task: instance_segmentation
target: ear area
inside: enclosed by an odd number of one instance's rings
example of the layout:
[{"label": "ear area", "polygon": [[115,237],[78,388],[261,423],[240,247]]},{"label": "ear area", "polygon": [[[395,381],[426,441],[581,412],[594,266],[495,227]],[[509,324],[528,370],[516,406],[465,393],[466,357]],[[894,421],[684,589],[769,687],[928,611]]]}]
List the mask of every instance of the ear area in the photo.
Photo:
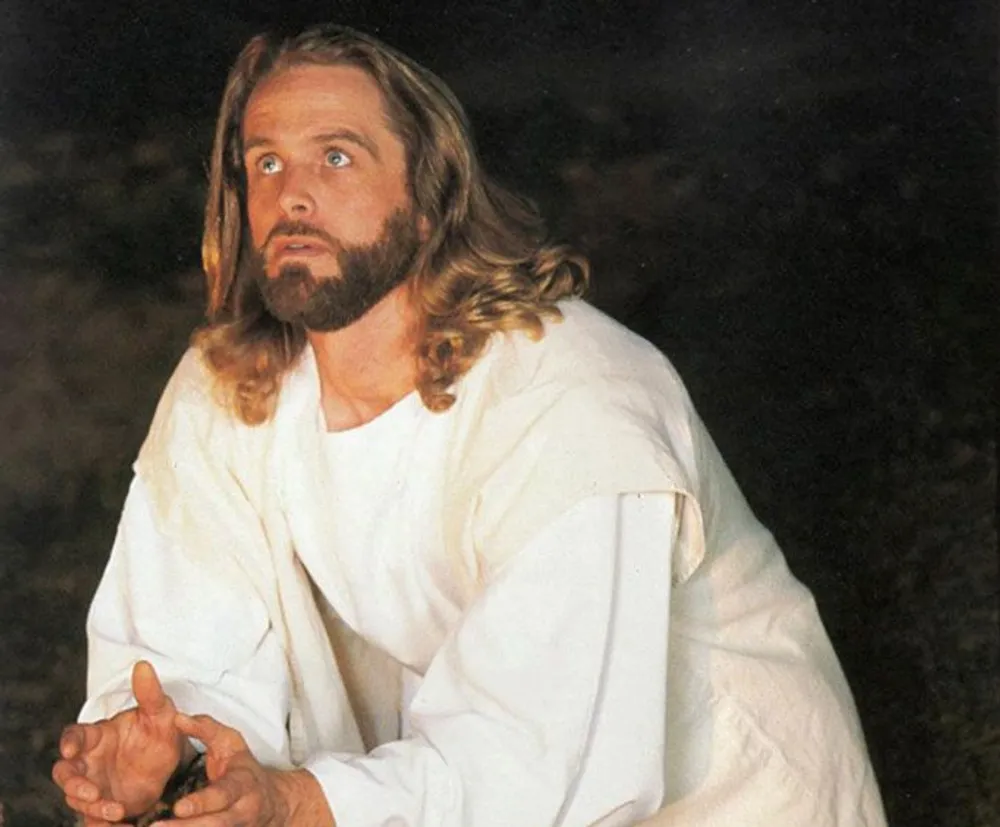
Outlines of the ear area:
[{"label": "ear area", "polygon": [[421,214],[417,220],[417,225],[418,235],[421,242],[426,242],[430,237],[432,230],[431,220],[425,215]]}]

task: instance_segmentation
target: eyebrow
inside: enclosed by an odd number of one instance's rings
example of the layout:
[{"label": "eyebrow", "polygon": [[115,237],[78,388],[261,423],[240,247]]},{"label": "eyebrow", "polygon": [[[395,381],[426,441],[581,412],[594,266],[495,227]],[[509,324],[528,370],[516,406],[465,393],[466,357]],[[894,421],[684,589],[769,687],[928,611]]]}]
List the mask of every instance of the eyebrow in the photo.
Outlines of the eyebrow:
[{"label": "eyebrow", "polygon": [[[377,160],[382,160],[377,145],[367,136],[352,129],[341,129],[330,132],[319,134],[312,137],[311,141],[316,144],[322,144],[340,141],[352,143],[362,148]],[[273,142],[264,137],[251,137],[245,143],[243,149],[244,154],[248,153],[253,149],[270,146]]]}]

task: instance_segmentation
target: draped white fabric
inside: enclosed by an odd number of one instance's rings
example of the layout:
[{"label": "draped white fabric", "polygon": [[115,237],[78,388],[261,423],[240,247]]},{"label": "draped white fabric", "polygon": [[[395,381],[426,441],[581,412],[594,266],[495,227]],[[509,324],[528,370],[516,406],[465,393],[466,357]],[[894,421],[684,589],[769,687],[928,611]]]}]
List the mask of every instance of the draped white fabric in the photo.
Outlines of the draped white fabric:
[{"label": "draped white fabric", "polygon": [[[234,422],[215,403],[197,354],[189,351],[167,389],[140,457],[112,556],[89,616],[90,668],[85,720],[106,716],[130,703],[126,676],[137,657],[152,660],[183,710],[208,713],[241,730],[262,762],[306,765],[320,781],[341,827],[636,824],[678,827],[883,827],[884,816],[853,702],[809,592],[791,575],[773,538],[752,514],[668,361],[647,343],[582,302],[566,302],[563,323],[550,325],[538,344],[520,335],[497,337],[459,386],[452,410],[431,415],[413,393],[370,424],[338,435],[324,432],[315,366],[308,350],[285,382],[275,419],[256,429]],[[327,602],[361,645],[360,672],[332,649],[320,615]],[[366,676],[365,648],[383,661]],[[350,695],[364,685],[368,704]]]}]

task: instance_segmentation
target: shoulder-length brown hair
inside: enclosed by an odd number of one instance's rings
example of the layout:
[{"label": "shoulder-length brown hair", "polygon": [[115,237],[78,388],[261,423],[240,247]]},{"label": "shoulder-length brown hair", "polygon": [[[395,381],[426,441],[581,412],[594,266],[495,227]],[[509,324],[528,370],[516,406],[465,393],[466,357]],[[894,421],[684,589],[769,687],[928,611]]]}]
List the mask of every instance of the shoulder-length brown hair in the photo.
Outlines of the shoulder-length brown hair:
[{"label": "shoulder-length brown hair", "polygon": [[202,351],[228,407],[247,424],[260,424],[272,415],[283,375],[299,356],[306,342],[304,328],[276,320],[265,308],[257,286],[239,265],[249,243],[245,210],[245,179],[241,130],[246,105],[255,86],[270,73],[299,64],[350,65],[366,71],[379,85],[390,124],[405,146],[409,189],[416,213],[425,220],[430,231],[415,264],[412,289],[423,314],[422,338],[416,354],[418,371],[417,388],[426,407],[435,411],[446,410],[455,399],[448,389],[471,367],[493,332],[522,330],[535,337],[541,336],[543,317],[560,317],[555,301],[585,291],[590,273],[586,260],[565,246],[548,243],[543,222],[532,205],[496,184],[481,170],[463,108],[445,84],[432,73],[378,40],[341,26],[323,26],[279,42],[263,35],[253,38],[240,53],[230,73],[224,93],[214,139],[202,250],[208,289],[208,324],[194,335],[194,343]]}]

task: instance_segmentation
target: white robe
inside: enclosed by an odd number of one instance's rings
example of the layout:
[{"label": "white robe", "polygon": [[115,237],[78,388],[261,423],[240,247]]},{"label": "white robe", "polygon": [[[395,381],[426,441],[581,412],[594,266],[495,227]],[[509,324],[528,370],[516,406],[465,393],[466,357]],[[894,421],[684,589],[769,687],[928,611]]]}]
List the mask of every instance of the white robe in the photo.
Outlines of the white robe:
[{"label": "white robe", "polygon": [[[131,491],[112,558],[90,614],[90,699],[81,716],[104,717],[130,702],[124,676],[140,655],[157,665],[182,709],[208,712],[243,731],[260,759],[275,765],[302,762],[319,778],[341,827],[368,825],[543,825],[633,824],[662,807],[651,824],[881,825],[885,821],[847,689],[807,592],[791,578],[769,535],[754,523],[662,356],[588,307],[573,302],[539,345],[518,336],[499,340],[459,386],[459,403],[445,415],[428,414],[413,395],[365,427],[333,436],[322,431],[314,367],[308,354],[285,387],[274,423],[252,433],[221,418],[190,355],[161,406]],[[361,736],[297,560],[349,628],[405,666],[403,737],[360,755]],[[386,734],[400,722],[376,707],[376,730]],[[594,388],[624,399],[607,401]]]}]

